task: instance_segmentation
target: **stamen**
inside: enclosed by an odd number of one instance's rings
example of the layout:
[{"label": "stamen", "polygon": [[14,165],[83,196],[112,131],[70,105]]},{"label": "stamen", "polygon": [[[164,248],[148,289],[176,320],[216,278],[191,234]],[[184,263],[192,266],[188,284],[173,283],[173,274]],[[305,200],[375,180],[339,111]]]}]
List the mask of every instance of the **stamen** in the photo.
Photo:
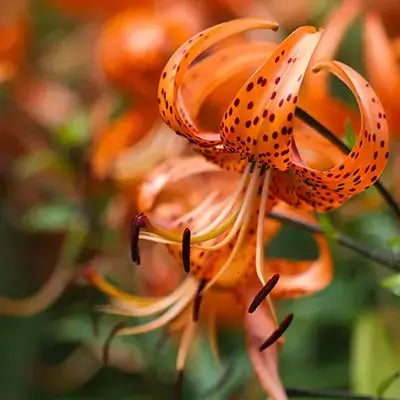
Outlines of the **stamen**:
[{"label": "stamen", "polygon": [[152,304],[161,298],[153,297],[155,298],[148,297],[134,296],[120,290],[108,282],[92,267],[88,266],[83,273],[84,277],[93,285],[101,291],[111,297],[120,299],[125,300],[130,303],[139,306],[144,306]]},{"label": "stamen", "polygon": [[[232,227],[239,217],[239,212],[233,208],[242,193],[251,170],[252,164],[248,164],[234,193],[230,198],[226,207],[219,213],[217,218],[209,224],[206,224],[206,228],[202,228],[192,235],[191,240],[192,245],[195,244],[199,244],[214,239]],[[181,243],[181,237],[173,232],[153,224],[147,219],[146,223],[148,230],[140,235],[140,239],[145,239],[151,241],[169,244]],[[245,198],[242,202],[245,203]]]},{"label": "stamen", "polygon": [[240,210],[238,215],[231,229],[224,239],[218,243],[213,245],[207,245],[195,246],[206,250],[217,250],[223,247],[232,241],[235,237],[238,232],[245,224],[244,220],[248,215],[252,208],[252,204],[254,199],[260,170],[256,168],[256,170],[252,176],[244,197],[242,204],[240,206]]},{"label": "stamen", "polygon": [[176,367],[178,374],[174,392],[175,396],[175,399],[179,399],[181,395],[182,388],[183,372],[187,356],[196,331],[196,324],[192,320],[188,319],[187,323],[184,329],[179,346],[176,364]]},{"label": "stamen", "polygon": [[260,347],[259,350],[260,352],[265,350],[277,341],[289,327],[292,321],[294,316],[293,314],[289,314],[281,323],[279,326],[270,336]]},{"label": "stamen", "polygon": [[203,290],[207,282],[207,280],[206,279],[202,279],[199,284],[195,297],[193,301],[193,322],[197,322],[199,318],[200,309],[203,296]]},{"label": "stamen", "polygon": [[132,261],[138,265],[140,265],[139,243],[139,239],[140,229],[144,227],[145,226],[147,221],[147,217],[143,214],[145,213],[140,213],[133,218],[131,222],[131,257]]},{"label": "stamen", "polygon": [[259,212],[257,222],[256,252],[256,269],[257,275],[262,285],[265,285],[265,279],[263,275],[264,263],[264,245],[263,241],[264,221],[265,217],[266,205],[268,198],[268,192],[270,180],[270,170],[266,170],[265,174],[261,194]]},{"label": "stamen", "polygon": [[271,292],[278,282],[279,280],[279,274],[275,273],[270,279],[257,294],[250,305],[248,311],[249,313],[253,313],[266,298]]},{"label": "stamen", "polygon": [[182,236],[182,259],[184,270],[187,273],[191,272],[190,271],[190,252],[191,236],[191,232],[189,228],[185,228],[185,229]]},{"label": "stamen", "polygon": [[203,214],[206,210],[210,208],[220,193],[218,191],[214,191],[207,196],[206,196],[204,200],[189,212],[179,217],[173,221],[173,227],[177,227],[191,219],[197,218],[198,216]]},{"label": "stamen", "polygon": [[179,315],[184,309],[188,304],[193,297],[194,292],[190,291],[185,295],[167,311],[159,317],[147,323],[141,325],[130,327],[123,328],[117,335],[136,335],[146,333],[162,327],[167,324]]},{"label": "stamen", "polygon": [[182,392],[183,374],[184,376],[183,370],[178,370],[177,373],[176,379],[174,385],[174,392],[173,399],[176,400],[180,400],[182,396]]},{"label": "stamen", "polygon": [[107,337],[103,347],[103,358],[102,356],[104,366],[107,366],[109,361],[109,352],[112,340],[120,330],[124,328],[126,325],[126,321],[120,321],[115,324]]},{"label": "stamen", "polygon": [[[231,265],[237,253],[242,245],[244,240],[246,237],[247,230],[251,217],[253,204],[256,192],[256,185],[259,175],[259,171],[257,168],[253,175],[248,189],[247,190],[246,196],[249,195],[247,199],[244,200],[242,208],[240,212],[243,215],[237,219],[241,218],[241,223],[238,229],[239,233],[233,248],[228,258],[221,268],[207,284],[204,290],[207,290],[212,287],[229,268]],[[234,228],[232,228],[228,235],[224,240],[229,236]]]},{"label": "stamen", "polygon": [[[113,298],[113,305],[98,306],[97,310],[110,314],[123,315],[134,317],[150,316],[157,313],[164,311],[171,306],[181,300],[184,295],[189,292],[193,293],[197,285],[196,279],[188,277],[172,292],[166,296],[157,300],[150,304],[141,306],[137,302],[133,303],[126,297]],[[142,297],[144,302],[150,299]]]},{"label": "stamen", "polygon": [[[231,211],[238,200],[245,186],[245,184],[250,174],[251,164],[247,164],[237,187],[232,195],[228,200],[227,206],[221,211],[216,219],[208,225],[207,229],[213,229],[223,222],[228,216]],[[201,230],[203,231],[196,232],[197,236],[203,234],[206,230]]]}]

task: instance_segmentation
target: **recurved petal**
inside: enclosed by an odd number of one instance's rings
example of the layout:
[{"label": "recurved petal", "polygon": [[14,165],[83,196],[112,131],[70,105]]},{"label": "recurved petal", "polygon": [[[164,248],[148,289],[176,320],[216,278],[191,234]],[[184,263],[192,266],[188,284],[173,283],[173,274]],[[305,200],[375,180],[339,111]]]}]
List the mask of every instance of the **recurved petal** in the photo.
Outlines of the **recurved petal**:
[{"label": "recurved petal", "polygon": [[[330,283],[332,276],[333,263],[328,242],[323,235],[315,234],[313,236],[318,248],[318,257],[314,260],[310,260],[298,261],[294,260],[268,257],[265,261],[265,276],[271,276],[277,272],[280,276],[278,284],[273,288],[272,295],[276,298],[294,298],[315,293],[323,289]],[[282,202],[280,202],[272,209],[289,218],[306,223],[316,223],[315,218],[308,212],[293,208]],[[278,224],[276,220],[266,218],[265,222],[265,226],[274,225]],[[279,232],[274,228],[266,240],[269,241]]]},{"label": "recurved petal", "polygon": [[[359,14],[361,10],[361,0],[343,0],[331,13],[324,25],[324,30],[321,39],[311,60],[311,65],[321,61],[332,60],[337,52],[339,47],[348,28]],[[303,84],[303,89],[309,96],[321,99],[326,97],[330,97],[329,79],[329,75],[325,73],[318,74],[316,77],[310,70],[305,76]]]},{"label": "recurved petal", "polygon": [[231,21],[214,26],[195,35],[181,46],[170,59],[165,68],[161,76],[158,92],[159,105],[160,111],[165,121],[169,126],[192,142],[205,146],[209,146],[219,142],[219,138],[214,134],[210,139],[205,132],[202,133],[190,117],[190,114],[182,101],[180,91],[185,74],[190,65],[199,55],[212,46],[222,40],[234,35],[253,29],[272,29],[276,30],[278,26],[276,23],[256,18],[244,18]]},{"label": "recurved petal", "polygon": [[[239,87],[235,78],[242,75],[246,71],[250,76],[270,52],[271,53],[276,46],[274,43],[262,42],[249,43],[248,41],[239,41],[241,42],[220,49],[198,62],[190,68],[184,78],[182,89],[182,98],[186,108],[190,114],[192,120],[196,120],[199,112],[205,100],[211,94],[227,81],[231,84],[235,81],[236,92],[244,82],[245,77],[241,82]],[[220,96],[227,106],[232,97],[229,98],[227,93],[221,91]],[[216,127],[217,132],[218,124]]]},{"label": "recurved petal", "polygon": [[365,18],[363,39],[366,65],[368,75],[372,85],[376,90],[380,97],[387,111],[390,126],[394,131],[390,134],[400,134],[400,119],[399,115],[400,109],[398,98],[400,91],[400,70],[394,49],[386,33],[381,19],[375,13],[368,13]]},{"label": "recurved petal", "polygon": [[247,81],[242,87],[228,109],[221,124],[221,136],[226,147],[240,154],[242,158],[248,158],[257,153],[257,160],[283,171],[288,168],[290,159],[294,114],[301,83],[311,57],[319,41],[321,34],[312,27],[305,26],[299,28],[280,44],[271,55]]},{"label": "recurved petal", "polygon": [[[351,151],[342,161],[331,168],[323,171],[305,166],[303,162],[293,159],[293,171],[285,177],[275,174],[274,181],[276,185],[274,194],[283,199],[290,204],[297,206],[307,204],[316,210],[327,210],[337,207],[354,195],[366,189],[375,183],[383,171],[389,155],[389,134],[386,114],[376,94],[369,84],[355,71],[350,67],[337,61],[320,63],[316,66],[316,70],[325,69],[331,72],[344,82],[353,93],[357,101],[361,116],[361,126],[356,143]],[[280,178],[285,181],[289,188],[296,193],[295,197],[288,196],[283,186]]]},{"label": "recurved petal", "polygon": [[294,298],[315,293],[325,288],[331,282],[332,276],[332,260],[330,254],[329,246],[326,239],[321,235],[314,235],[314,237],[319,249],[319,255],[317,259],[308,261],[298,261],[274,258],[268,258],[265,262],[266,277],[278,272],[280,276],[278,284],[274,289],[272,295],[277,298]]},{"label": "recurved petal", "polygon": [[[276,325],[272,311],[267,305],[263,304],[253,313],[245,313],[244,324],[246,336],[247,350],[255,372],[259,380],[261,385],[271,400],[286,400],[287,396],[280,379],[278,368],[278,343],[273,344],[261,353],[259,349],[266,338],[276,329]],[[248,294],[248,304],[249,306],[257,292],[256,290],[250,290]]]}]

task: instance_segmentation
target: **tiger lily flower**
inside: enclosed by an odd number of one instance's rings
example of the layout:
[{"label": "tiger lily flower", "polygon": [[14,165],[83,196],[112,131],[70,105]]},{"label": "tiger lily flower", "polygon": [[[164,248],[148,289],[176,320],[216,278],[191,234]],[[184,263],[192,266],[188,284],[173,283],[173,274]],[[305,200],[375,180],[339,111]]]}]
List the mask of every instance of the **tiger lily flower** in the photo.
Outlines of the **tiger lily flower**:
[{"label": "tiger lily flower", "polygon": [[[194,246],[191,253],[192,265],[191,272],[173,292],[161,298],[135,296],[124,292],[109,283],[93,268],[86,269],[86,276],[89,281],[110,297],[111,304],[100,308],[104,312],[131,317],[154,316],[147,324],[125,327],[118,331],[117,335],[135,335],[145,333],[166,326],[173,332],[181,332],[181,338],[177,359],[177,370],[182,370],[194,336],[200,324],[207,324],[214,353],[218,354],[215,333],[216,324],[232,324],[242,319],[246,331],[248,351],[256,373],[263,387],[272,399],[286,399],[286,395],[279,378],[277,366],[278,339],[292,319],[291,314],[278,325],[272,303],[267,297],[270,292],[273,298],[292,298],[317,292],[322,289],[330,282],[332,274],[332,262],[327,241],[320,235],[314,235],[320,253],[316,260],[302,261],[268,258],[263,264],[263,272],[270,277],[264,288],[257,282],[255,256],[251,248],[255,247],[255,223],[258,216],[253,216],[250,226],[250,233],[235,253],[229,243],[221,246],[215,240],[210,242],[209,246],[216,244],[213,251],[207,251],[203,248]],[[237,173],[226,171],[198,156],[168,160],[149,175],[140,188],[138,201],[139,207],[150,218],[161,226],[178,231],[182,226],[189,226],[194,232],[203,230],[217,219],[226,202],[226,197],[234,194],[239,178]],[[180,244],[169,244],[168,247],[175,260],[164,255],[157,261],[162,264],[170,263],[171,275],[176,270],[180,271],[181,249]],[[294,216],[305,221],[314,220],[309,214],[280,203],[273,208],[288,216]],[[263,237],[263,245],[269,242],[278,232],[281,226],[278,222],[267,219],[263,216],[266,227]],[[146,271],[149,261],[145,253],[142,262]],[[225,268],[229,261],[230,269]]]},{"label": "tiger lily flower", "polygon": [[[187,42],[173,55],[162,73],[159,89],[159,104],[161,113],[168,126],[187,139],[193,147],[216,165],[224,169],[239,172],[242,176],[234,193],[226,199],[226,203],[215,220],[204,228],[191,232],[189,228],[174,230],[158,226],[156,222],[141,216],[133,222],[135,237],[142,226],[147,230],[141,237],[166,243],[182,243],[182,260],[186,270],[197,269],[198,265],[189,254],[190,246],[197,246],[205,251],[216,250],[234,241],[229,258],[219,274],[229,269],[233,258],[244,242],[253,243],[256,256],[256,271],[261,284],[266,284],[263,272],[263,247],[264,217],[279,199],[298,209],[324,211],[338,207],[351,197],[372,185],[382,172],[388,157],[388,130],[385,113],[373,89],[358,73],[340,62],[319,62],[311,71],[325,70],[331,72],[344,82],[356,96],[361,115],[361,126],[356,144],[347,156],[340,154],[334,146],[313,131],[297,125],[295,114],[299,91],[304,74],[309,71],[309,63],[322,34],[311,27],[300,27],[279,45],[246,42],[224,47],[192,64],[201,53],[220,41],[250,29],[277,29],[277,24],[265,20],[248,18],[232,21],[212,27],[198,34]],[[219,128],[204,130],[197,124],[197,117],[209,94],[228,82],[236,88],[234,96],[226,98],[226,106]],[[137,244],[133,244],[133,261],[139,261]],[[255,243],[248,238],[255,235]],[[307,159],[311,152],[312,160]],[[226,95],[220,92],[222,98]]]}]

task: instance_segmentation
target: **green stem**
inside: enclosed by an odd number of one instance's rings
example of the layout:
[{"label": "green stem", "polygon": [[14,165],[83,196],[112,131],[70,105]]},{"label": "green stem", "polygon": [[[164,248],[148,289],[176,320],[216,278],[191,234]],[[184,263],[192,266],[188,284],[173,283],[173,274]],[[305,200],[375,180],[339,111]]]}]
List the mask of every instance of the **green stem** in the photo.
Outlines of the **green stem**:
[{"label": "green stem", "polygon": [[344,391],[324,390],[307,389],[293,388],[286,388],[286,392],[290,398],[301,398],[305,397],[326,398],[331,398],[344,399],[351,400],[349,399],[358,400],[400,400],[398,399],[392,399],[379,397],[372,395],[362,395]]},{"label": "green stem", "polygon": [[[348,154],[352,150],[344,143],[332,132],[304,110],[298,107],[297,107],[295,111],[295,116],[313,128],[324,137],[341,150],[344,154]],[[400,207],[390,193],[385,187],[379,179],[375,183],[377,190],[395,215],[400,219]]]},{"label": "green stem", "polygon": [[[359,242],[354,239],[339,232],[335,231],[335,241],[339,244],[356,252],[371,260],[396,272],[400,272],[400,257],[395,255],[394,253],[389,252],[379,249],[375,249],[368,245],[365,245]],[[301,220],[291,218],[277,212],[273,211],[269,213],[269,217],[302,229],[303,229],[312,233],[325,234],[325,232],[319,224],[306,222]]]}]

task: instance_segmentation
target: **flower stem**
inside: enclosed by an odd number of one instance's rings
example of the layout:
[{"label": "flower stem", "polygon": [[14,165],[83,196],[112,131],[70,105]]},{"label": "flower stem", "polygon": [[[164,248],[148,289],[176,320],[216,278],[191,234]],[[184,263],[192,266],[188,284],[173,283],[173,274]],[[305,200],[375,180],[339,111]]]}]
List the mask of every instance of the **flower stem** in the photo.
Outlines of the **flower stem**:
[{"label": "flower stem", "polygon": [[286,392],[290,398],[314,397],[323,398],[330,398],[362,400],[396,400],[394,399],[385,398],[372,395],[364,395],[343,391],[322,390],[310,389],[290,388],[286,388]]},{"label": "flower stem", "polygon": [[392,399],[371,395],[359,394],[338,390],[327,390],[291,388],[286,388],[286,392],[290,398],[311,397],[317,397],[322,398],[326,397],[329,398],[344,399],[351,400],[349,399],[360,400],[399,400],[397,399]]},{"label": "flower stem", "polygon": [[[332,132],[309,114],[304,110],[298,107],[297,107],[295,111],[295,116],[313,128],[319,133],[333,144],[339,148],[343,153],[347,154],[352,150],[344,143]],[[400,207],[390,193],[379,179],[375,183],[377,190],[395,215],[400,219]]]},{"label": "flower stem", "polygon": [[[400,273],[400,256],[397,256],[393,253],[384,250],[373,248],[369,245],[365,245],[350,237],[339,232],[335,231],[335,238],[337,243],[358,253],[369,259],[374,261],[381,265]],[[288,217],[285,215],[273,211],[269,213],[269,217],[305,230],[314,233],[325,234],[324,230],[319,224],[311,223]]]}]

